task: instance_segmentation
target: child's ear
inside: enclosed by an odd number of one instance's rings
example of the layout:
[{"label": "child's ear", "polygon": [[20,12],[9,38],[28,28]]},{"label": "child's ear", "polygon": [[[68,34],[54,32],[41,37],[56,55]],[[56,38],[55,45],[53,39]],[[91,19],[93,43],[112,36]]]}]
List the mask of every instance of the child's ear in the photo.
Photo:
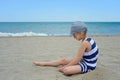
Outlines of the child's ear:
[{"label": "child's ear", "polygon": [[86,34],[84,32],[80,32],[80,34],[84,36]]}]

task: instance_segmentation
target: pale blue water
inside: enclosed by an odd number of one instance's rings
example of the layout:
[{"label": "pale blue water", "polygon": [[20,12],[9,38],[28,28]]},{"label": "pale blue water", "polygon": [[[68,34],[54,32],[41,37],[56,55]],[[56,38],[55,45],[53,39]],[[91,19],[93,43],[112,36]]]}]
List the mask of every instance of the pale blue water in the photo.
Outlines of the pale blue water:
[{"label": "pale blue water", "polygon": [[[0,22],[0,36],[41,36],[56,35],[70,35],[70,28],[73,22]],[[88,28],[88,34],[103,34],[101,35],[108,34],[112,35],[116,34],[120,34],[120,22],[84,22],[87,24]]]}]

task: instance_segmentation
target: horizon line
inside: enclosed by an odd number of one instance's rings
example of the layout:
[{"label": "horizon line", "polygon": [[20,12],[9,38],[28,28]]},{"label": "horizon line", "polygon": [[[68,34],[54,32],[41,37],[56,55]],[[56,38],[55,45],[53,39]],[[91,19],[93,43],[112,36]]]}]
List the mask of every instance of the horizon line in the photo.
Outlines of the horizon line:
[{"label": "horizon line", "polygon": [[[74,21],[0,21],[1,22],[76,22]],[[81,21],[84,22],[120,22],[120,21]],[[81,20],[77,20],[75,21],[79,21]]]}]

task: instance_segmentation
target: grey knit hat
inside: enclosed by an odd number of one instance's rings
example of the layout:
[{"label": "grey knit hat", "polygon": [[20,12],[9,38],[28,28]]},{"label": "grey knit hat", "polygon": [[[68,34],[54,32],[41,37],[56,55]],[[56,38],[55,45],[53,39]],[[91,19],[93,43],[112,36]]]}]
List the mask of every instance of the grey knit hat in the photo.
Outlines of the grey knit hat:
[{"label": "grey knit hat", "polygon": [[87,31],[87,28],[86,24],[82,23],[84,22],[77,21],[74,23],[73,24],[71,28],[71,35],[75,35],[73,34],[80,32]]}]

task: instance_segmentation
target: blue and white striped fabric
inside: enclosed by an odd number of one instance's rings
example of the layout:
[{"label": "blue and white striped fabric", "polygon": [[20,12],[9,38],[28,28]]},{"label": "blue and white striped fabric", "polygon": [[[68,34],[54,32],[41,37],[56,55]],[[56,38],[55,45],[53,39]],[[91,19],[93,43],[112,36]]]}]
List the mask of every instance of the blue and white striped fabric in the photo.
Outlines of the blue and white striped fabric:
[{"label": "blue and white striped fabric", "polygon": [[81,73],[86,73],[87,72],[95,69],[97,64],[98,54],[99,51],[95,41],[91,38],[90,38],[85,39],[89,42],[90,42],[91,46],[91,50],[89,52],[85,52],[83,56],[82,62],[79,62],[80,65],[82,70]]}]

